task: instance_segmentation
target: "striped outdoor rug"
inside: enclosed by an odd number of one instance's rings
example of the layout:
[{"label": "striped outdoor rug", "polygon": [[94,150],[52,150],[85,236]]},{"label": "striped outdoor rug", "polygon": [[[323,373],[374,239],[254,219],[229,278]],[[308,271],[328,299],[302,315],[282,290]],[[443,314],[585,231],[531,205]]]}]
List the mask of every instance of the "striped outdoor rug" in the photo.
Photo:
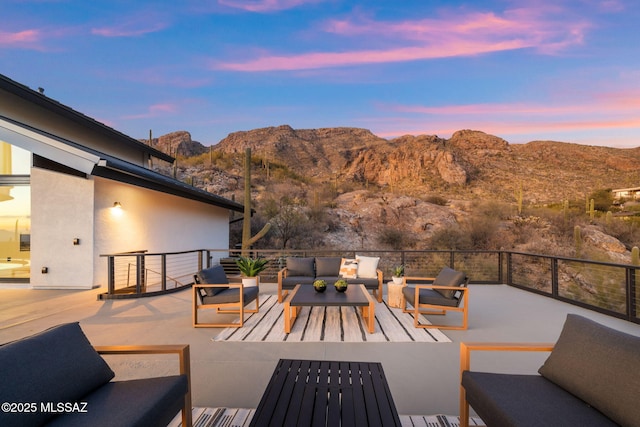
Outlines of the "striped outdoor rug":
[{"label": "striped outdoor rug", "polygon": [[[251,409],[225,408],[193,408],[193,427],[245,427],[249,426],[255,410]],[[400,415],[400,419],[402,426],[411,427],[459,427],[459,417],[455,416],[441,415],[416,416]],[[180,412],[167,427],[182,427]],[[470,426],[484,426],[483,422],[480,418],[474,417],[470,417]]]},{"label": "striped outdoor rug", "polygon": [[[385,301],[376,304],[375,311],[376,324],[374,334],[369,334],[359,310],[354,307],[303,307],[299,314],[290,334],[284,334],[284,316],[283,305],[278,303],[275,295],[261,296],[260,312],[246,317],[242,328],[227,328],[212,339],[216,341],[277,342],[451,342],[451,340],[438,329],[414,328],[413,317],[398,308],[390,308]],[[424,317],[421,322],[428,323]]]}]

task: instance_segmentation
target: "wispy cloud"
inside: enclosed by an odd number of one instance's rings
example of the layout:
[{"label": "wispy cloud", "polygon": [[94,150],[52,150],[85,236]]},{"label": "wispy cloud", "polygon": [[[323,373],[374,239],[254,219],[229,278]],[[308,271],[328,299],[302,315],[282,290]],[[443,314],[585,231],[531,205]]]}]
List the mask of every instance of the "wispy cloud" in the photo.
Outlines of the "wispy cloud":
[{"label": "wispy cloud", "polygon": [[324,0],[217,0],[220,5],[252,12],[265,13],[273,12],[290,9],[310,3],[317,3]]},{"label": "wispy cloud", "polygon": [[366,64],[400,62],[482,54],[493,52],[529,48],[545,54],[555,54],[570,46],[582,44],[586,30],[590,29],[590,23],[582,19],[563,16],[560,9],[553,8],[527,8],[511,9],[499,14],[492,12],[460,11],[444,13],[438,18],[397,21],[382,21],[356,16],[348,19],[328,21],[323,27],[324,32],[366,44],[373,40],[378,45],[383,44],[391,47],[383,48],[355,49],[338,52],[311,52],[296,54],[275,54],[267,52],[256,58],[238,62],[212,63],[213,68],[238,71],[253,72],[315,69]]},{"label": "wispy cloud", "polygon": [[160,31],[167,28],[167,24],[162,22],[150,23],[140,26],[138,22],[131,21],[129,22],[119,23],[113,26],[106,26],[94,28],[91,29],[91,34],[106,37],[134,37],[156,32]]},{"label": "wispy cloud", "polygon": [[124,116],[123,119],[144,119],[161,117],[170,115],[175,114],[180,110],[178,105],[174,103],[157,103],[149,106],[146,112],[143,113]]}]

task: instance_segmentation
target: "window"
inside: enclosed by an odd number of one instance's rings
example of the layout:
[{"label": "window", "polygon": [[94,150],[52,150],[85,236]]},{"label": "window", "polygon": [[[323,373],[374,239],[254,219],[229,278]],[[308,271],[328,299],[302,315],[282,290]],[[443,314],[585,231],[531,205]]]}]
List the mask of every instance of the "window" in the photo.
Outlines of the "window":
[{"label": "window", "polygon": [[31,192],[30,181],[31,153],[5,142],[0,141],[0,281],[24,281],[29,279],[30,275]]}]

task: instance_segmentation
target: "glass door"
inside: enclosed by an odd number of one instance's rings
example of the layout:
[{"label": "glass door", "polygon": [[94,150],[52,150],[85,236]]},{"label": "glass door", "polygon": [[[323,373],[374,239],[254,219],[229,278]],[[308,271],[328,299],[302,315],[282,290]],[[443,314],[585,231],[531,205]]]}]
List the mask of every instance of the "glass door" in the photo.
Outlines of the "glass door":
[{"label": "glass door", "polygon": [[29,152],[0,141],[0,281],[28,281],[30,276],[31,200],[31,193],[29,172],[31,156]]}]

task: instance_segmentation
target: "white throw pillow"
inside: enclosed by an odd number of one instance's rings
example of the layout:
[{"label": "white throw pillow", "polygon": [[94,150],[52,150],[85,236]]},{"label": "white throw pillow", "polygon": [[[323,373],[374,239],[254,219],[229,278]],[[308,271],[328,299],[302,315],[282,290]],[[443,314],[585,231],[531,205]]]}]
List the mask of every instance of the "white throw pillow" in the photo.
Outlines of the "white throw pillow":
[{"label": "white throw pillow", "polygon": [[358,270],[358,263],[357,259],[352,259],[342,258],[340,269],[340,277],[345,278],[356,278]]},{"label": "white throw pillow", "polygon": [[373,257],[361,256],[356,253],[356,259],[358,260],[357,277],[364,278],[377,278],[377,268],[380,258],[381,257]]}]

